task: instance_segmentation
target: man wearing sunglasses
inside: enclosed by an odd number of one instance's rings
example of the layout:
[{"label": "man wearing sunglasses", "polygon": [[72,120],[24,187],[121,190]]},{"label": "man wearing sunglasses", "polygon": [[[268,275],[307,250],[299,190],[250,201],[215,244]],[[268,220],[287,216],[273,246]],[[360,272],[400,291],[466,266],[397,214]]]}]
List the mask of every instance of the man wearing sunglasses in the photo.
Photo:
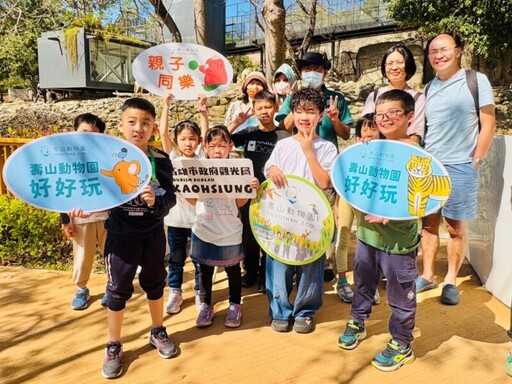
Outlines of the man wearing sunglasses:
[{"label": "man wearing sunglasses", "polygon": [[476,104],[468,85],[466,71],[459,66],[462,49],[459,39],[446,34],[441,34],[432,39],[427,48],[429,60],[436,74],[428,89],[425,111],[426,122],[425,149],[441,161],[450,175],[452,184],[450,197],[440,211],[423,218],[422,240],[423,274],[416,279],[416,291],[421,292],[437,287],[434,271],[435,260],[439,246],[439,227],[443,216],[449,236],[447,250],[448,267],[440,299],[443,304],[452,305],[458,304],[460,297],[456,284],[456,279],[468,248],[467,230],[466,223],[476,217],[476,210],[479,179],[478,172],[491,145],[495,129],[495,111],[493,91],[486,76],[480,73],[476,73],[478,99]]}]

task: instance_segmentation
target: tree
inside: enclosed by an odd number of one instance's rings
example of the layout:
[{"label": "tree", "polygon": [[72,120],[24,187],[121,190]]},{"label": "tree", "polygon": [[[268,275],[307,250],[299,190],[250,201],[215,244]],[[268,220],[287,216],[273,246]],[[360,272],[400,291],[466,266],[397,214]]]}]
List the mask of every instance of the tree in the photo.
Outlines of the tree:
[{"label": "tree", "polygon": [[174,20],[170,15],[168,10],[165,5],[161,0],[148,0],[154,6],[155,12],[161,19],[164,24],[170,31],[173,37],[174,42],[182,42],[181,34]]},{"label": "tree", "polygon": [[194,17],[195,35],[196,43],[202,45],[207,46],[207,34],[206,11],[206,0],[194,0]]},{"label": "tree", "polygon": [[272,81],[273,75],[279,66],[284,62],[285,56],[285,51],[283,48],[283,44],[285,40],[285,12],[283,0],[265,0],[261,10],[265,23],[265,59],[267,80],[271,85]]},{"label": "tree", "polygon": [[487,59],[494,60],[500,53],[500,49],[511,47],[512,35],[512,0],[454,0],[450,1],[440,0],[389,0],[388,10],[391,17],[404,27],[418,28],[419,32],[431,36],[441,33],[454,33],[459,35],[463,41],[472,45],[475,53],[481,55]]}]

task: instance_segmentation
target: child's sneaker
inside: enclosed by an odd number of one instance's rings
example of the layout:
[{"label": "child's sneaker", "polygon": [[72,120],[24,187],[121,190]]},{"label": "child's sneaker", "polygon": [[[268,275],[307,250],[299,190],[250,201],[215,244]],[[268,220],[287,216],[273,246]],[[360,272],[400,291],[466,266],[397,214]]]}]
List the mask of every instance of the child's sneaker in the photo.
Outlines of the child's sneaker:
[{"label": "child's sneaker", "polygon": [[73,310],[79,310],[87,308],[88,301],[90,298],[89,288],[79,288],[76,293],[71,305]]},{"label": "child's sneaker", "polygon": [[304,334],[312,332],[314,329],[314,322],[312,317],[305,317],[301,318],[296,318],[294,321],[293,330],[297,333]]},{"label": "child's sneaker", "polygon": [[212,308],[208,305],[205,303],[201,303],[200,308],[200,310],[198,316],[196,320],[196,326],[199,327],[206,327],[211,325],[212,324],[212,320],[214,317],[214,312]]},{"label": "child's sneaker", "polygon": [[194,290],[194,296],[195,300],[196,312],[200,312],[201,308],[200,293],[200,291],[198,290]]},{"label": "child's sneaker", "polygon": [[505,363],[505,371],[507,375],[512,376],[512,350],[508,352],[508,354],[507,359]]},{"label": "child's sneaker", "polygon": [[372,361],[371,364],[378,369],[382,371],[392,371],[396,370],[405,364],[412,363],[415,359],[412,349],[409,342],[406,347],[401,346],[401,344],[392,338],[388,343],[386,349],[375,356]]},{"label": "child's sneaker", "polygon": [[165,310],[167,314],[175,314],[179,312],[181,309],[180,305],[181,306],[183,302],[182,293],[183,292],[179,289],[175,288],[171,288],[169,294],[168,299]]},{"label": "child's sneaker", "polygon": [[375,292],[375,293],[372,305],[377,305],[381,303],[381,300],[380,295],[377,289]]},{"label": "child's sneaker", "polygon": [[101,302],[101,306],[106,307],[108,307],[108,301],[109,297],[107,292],[106,291],[102,298]]},{"label": "child's sneaker", "polygon": [[227,315],[225,321],[224,325],[227,327],[234,328],[239,327],[241,324],[242,314],[240,304],[230,303]]},{"label": "child's sneaker", "polygon": [[366,336],[366,331],[364,326],[360,324],[353,320],[351,320],[346,324],[346,328],[342,335],[339,338],[338,342],[338,346],[343,349],[351,350],[356,348],[360,340],[363,340]]},{"label": "child's sneaker", "polygon": [[174,344],[169,337],[166,331],[166,328],[162,326],[163,327],[156,328],[151,330],[151,334],[150,336],[149,343],[156,348],[160,356],[167,359],[172,357],[177,354],[177,350]]},{"label": "child's sneaker", "polygon": [[122,360],[123,352],[122,344],[118,341],[116,342],[109,342],[105,349],[105,356],[103,364],[102,373],[102,377],[109,379],[117,377],[121,374],[123,370],[121,360]]},{"label": "child's sneaker", "polygon": [[342,281],[344,280],[339,279],[336,286],[336,290],[338,295],[343,302],[348,303],[352,303],[353,299],[354,293],[350,286],[346,280]]}]

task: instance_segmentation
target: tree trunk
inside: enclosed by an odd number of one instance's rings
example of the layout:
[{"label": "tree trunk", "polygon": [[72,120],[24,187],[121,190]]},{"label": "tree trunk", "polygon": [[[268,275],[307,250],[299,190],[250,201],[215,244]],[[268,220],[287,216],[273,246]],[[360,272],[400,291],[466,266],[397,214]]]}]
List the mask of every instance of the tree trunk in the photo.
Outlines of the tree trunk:
[{"label": "tree trunk", "polygon": [[265,63],[266,77],[269,84],[272,83],[273,76],[278,67],[285,61],[285,19],[286,13],[283,0],[265,0],[261,11],[265,22]]},{"label": "tree trunk", "polygon": [[296,57],[301,58],[304,53],[308,51],[310,45],[315,31],[316,26],[317,6],[317,0],[312,0],[310,8],[308,11],[301,1],[297,1],[298,5],[304,12],[308,18],[309,23],[307,31],[305,36],[300,47],[296,52]]},{"label": "tree trunk", "polygon": [[200,45],[207,46],[206,19],[206,0],[194,0],[194,17],[195,35],[196,43]]},{"label": "tree trunk", "polygon": [[161,18],[164,25],[168,28],[171,33],[173,37],[173,42],[179,43],[183,41],[182,40],[181,34],[177,26],[162,1],[158,0],[149,0],[153,6],[157,15]]}]

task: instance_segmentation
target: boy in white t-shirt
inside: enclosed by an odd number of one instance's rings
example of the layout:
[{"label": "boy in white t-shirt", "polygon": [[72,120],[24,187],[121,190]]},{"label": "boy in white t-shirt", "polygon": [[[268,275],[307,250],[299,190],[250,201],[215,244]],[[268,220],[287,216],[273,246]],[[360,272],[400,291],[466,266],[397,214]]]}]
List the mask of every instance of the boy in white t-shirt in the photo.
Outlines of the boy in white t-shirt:
[{"label": "boy in white t-shirt", "polygon": [[[317,185],[321,189],[325,189],[331,186],[330,175],[330,169],[337,154],[337,149],[332,143],[319,137],[316,132],[316,128],[324,113],[325,101],[324,95],[320,92],[310,88],[304,88],[293,94],[291,102],[294,124],[298,131],[294,136],[278,141],[264,169],[265,174],[272,179],[277,188],[283,188],[287,183],[285,173],[302,177]],[[267,295],[270,303],[270,312],[272,319],[271,329],[280,332],[288,331],[289,319],[294,318],[293,330],[298,333],[308,333],[314,330],[313,317],[322,304],[324,264],[325,256],[305,265],[288,265],[274,259],[267,255],[266,280]],[[297,294],[293,305],[289,300],[294,275],[297,275]]]}]

